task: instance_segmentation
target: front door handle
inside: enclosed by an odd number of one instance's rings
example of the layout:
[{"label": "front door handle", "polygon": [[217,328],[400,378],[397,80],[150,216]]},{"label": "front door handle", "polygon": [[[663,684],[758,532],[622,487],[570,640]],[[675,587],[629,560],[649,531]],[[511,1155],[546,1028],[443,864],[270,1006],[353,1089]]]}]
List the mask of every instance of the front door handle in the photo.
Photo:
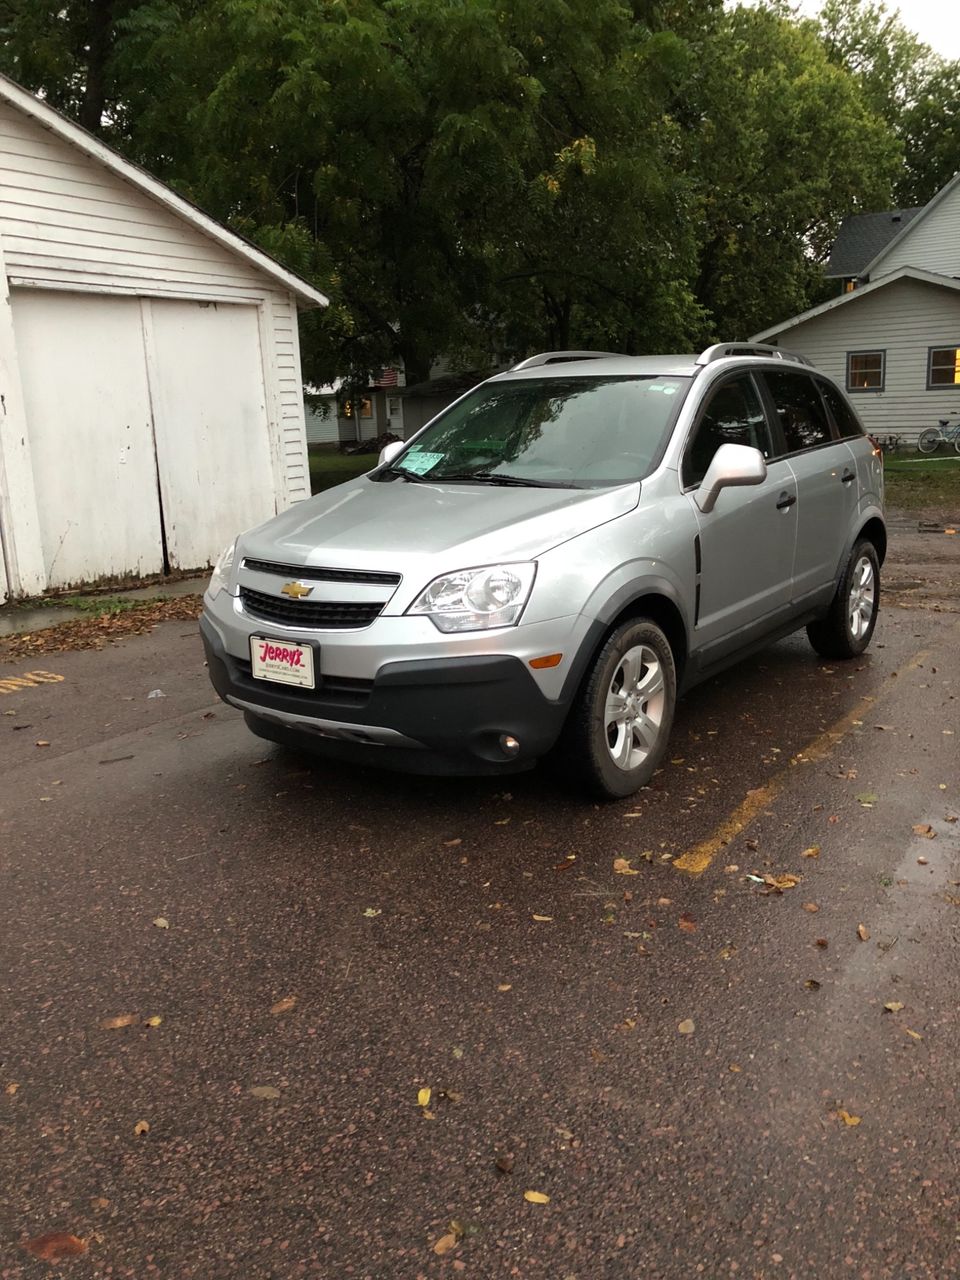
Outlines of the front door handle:
[{"label": "front door handle", "polygon": [[782,510],[787,509],[796,503],[796,496],[784,490],[780,495],[776,505],[778,510]]},{"label": "front door handle", "polygon": [[848,468],[841,474],[841,482],[846,485],[852,482],[856,477],[854,472]]}]

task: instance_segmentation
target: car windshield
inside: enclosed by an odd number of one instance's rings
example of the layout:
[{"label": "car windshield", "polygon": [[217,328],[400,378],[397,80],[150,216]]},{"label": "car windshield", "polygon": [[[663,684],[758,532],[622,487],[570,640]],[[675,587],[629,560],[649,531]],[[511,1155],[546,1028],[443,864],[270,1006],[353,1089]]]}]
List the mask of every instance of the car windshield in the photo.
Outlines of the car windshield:
[{"label": "car windshield", "polygon": [[513,378],[484,384],[443,413],[383,472],[433,482],[456,482],[589,488],[614,486],[641,479],[656,466],[691,379],[675,376]]}]

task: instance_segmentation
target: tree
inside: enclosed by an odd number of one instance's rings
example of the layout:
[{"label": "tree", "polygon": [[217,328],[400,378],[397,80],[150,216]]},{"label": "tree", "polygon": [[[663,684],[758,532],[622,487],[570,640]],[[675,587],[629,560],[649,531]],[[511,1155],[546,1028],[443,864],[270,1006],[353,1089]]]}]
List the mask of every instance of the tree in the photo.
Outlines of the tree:
[{"label": "tree", "polygon": [[882,0],[825,0],[818,18],[818,27],[829,60],[851,73],[861,88],[864,103],[870,111],[894,127],[898,127],[903,112],[916,101],[922,86],[937,60],[931,49],[906,27],[897,13],[891,14]]},{"label": "tree", "polygon": [[916,100],[903,113],[900,128],[905,150],[905,169],[897,188],[897,197],[905,206],[926,204],[960,169],[960,61],[941,63],[932,70],[918,92]]},{"label": "tree", "polygon": [[891,128],[866,106],[852,74],[830,62],[812,24],[793,22],[772,9],[737,7],[726,14],[713,38],[696,99],[687,108],[688,162],[700,192],[701,226],[696,298],[712,317],[712,335],[742,337],[811,304],[822,287],[822,267],[842,218],[854,210],[886,206],[899,166],[899,148]]}]

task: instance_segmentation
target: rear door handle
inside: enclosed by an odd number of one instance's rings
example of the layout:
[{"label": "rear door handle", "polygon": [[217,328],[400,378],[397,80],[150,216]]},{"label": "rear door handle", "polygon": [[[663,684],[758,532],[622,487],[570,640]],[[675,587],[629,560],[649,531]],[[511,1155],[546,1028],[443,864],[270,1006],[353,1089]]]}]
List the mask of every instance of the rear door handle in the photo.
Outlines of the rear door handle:
[{"label": "rear door handle", "polygon": [[856,477],[855,472],[854,472],[848,468],[841,474],[841,482],[846,485],[854,481]]},{"label": "rear door handle", "polygon": [[797,500],[795,496],[784,490],[780,495],[776,505],[778,510],[786,509],[795,504]]}]

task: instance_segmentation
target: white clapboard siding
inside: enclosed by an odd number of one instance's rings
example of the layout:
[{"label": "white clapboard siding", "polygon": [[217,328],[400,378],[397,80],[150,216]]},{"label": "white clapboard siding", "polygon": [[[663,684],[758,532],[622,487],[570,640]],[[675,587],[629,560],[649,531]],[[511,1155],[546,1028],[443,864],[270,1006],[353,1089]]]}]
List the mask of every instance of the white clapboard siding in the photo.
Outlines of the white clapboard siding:
[{"label": "white clapboard siding", "polygon": [[960,183],[954,183],[927,211],[912,222],[901,238],[890,249],[871,273],[871,279],[875,280],[906,265],[953,277],[960,277]]},{"label": "white clapboard siding", "polygon": [[818,367],[845,386],[847,352],[886,350],[885,390],[881,392],[850,392],[850,398],[868,431],[875,434],[900,434],[913,441],[925,427],[936,425],[939,418],[960,418],[960,387],[927,390],[927,364],[929,347],[960,345],[960,292],[904,278],[778,334],[777,341],[782,348],[808,356]]},{"label": "white clapboard siding", "polygon": [[0,100],[0,230],[8,279],[12,285],[31,288],[159,298],[256,304],[260,317],[263,372],[271,453],[275,461],[280,506],[310,497],[300,366],[296,301],[284,285],[149,194],[10,102]]}]

